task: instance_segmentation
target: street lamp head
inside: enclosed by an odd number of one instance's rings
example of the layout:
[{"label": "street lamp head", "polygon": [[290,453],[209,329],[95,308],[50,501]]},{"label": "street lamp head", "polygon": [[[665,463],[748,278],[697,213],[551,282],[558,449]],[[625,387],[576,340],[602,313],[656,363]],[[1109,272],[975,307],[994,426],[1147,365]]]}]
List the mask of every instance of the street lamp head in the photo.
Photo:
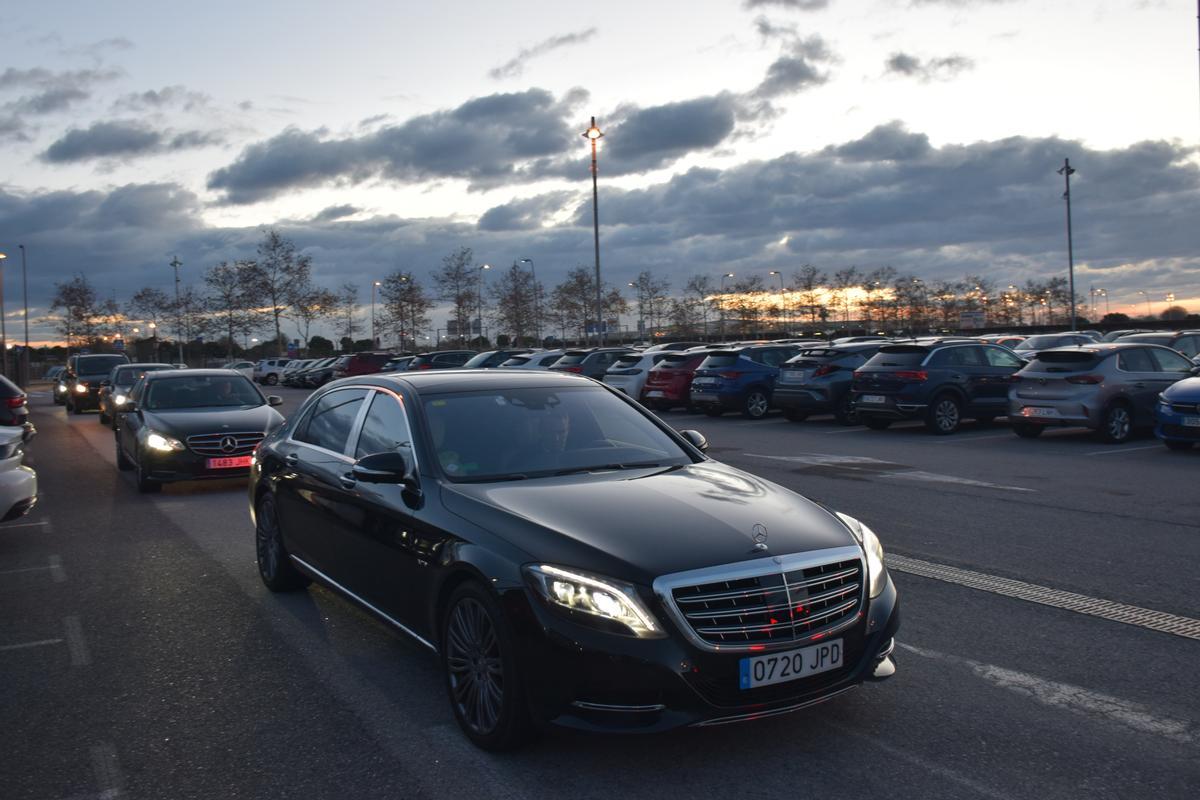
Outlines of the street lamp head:
[{"label": "street lamp head", "polygon": [[482,270],[490,270],[492,265],[484,263],[486,264],[481,265],[480,268]]},{"label": "street lamp head", "polygon": [[591,126],[581,135],[593,141],[597,140],[604,135],[600,130],[596,124],[594,115],[591,119]]},{"label": "street lamp head", "polygon": [[1,252],[0,253],[0,261],[1,261],[7,258],[7,255]]},{"label": "street lamp head", "polygon": [[630,287],[635,287],[636,285],[635,283],[631,282],[630,281],[627,285]]},{"label": "street lamp head", "polygon": [[730,272],[722,276],[727,278],[730,277],[734,277],[734,273]]},{"label": "street lamp head", "polygon": [[533,260],[529,258],[522,258],[521,260],[520,258],[520,263],[528,263],[532,264]]},{"label": "street lamp head", "polygon": [[373,285],[377,287],[379,287],[383,284],[379,281],[374,281]]},{"label": "street lamp head", "polygon": [[771,270],[768,274],[773,276],[781,274],[780,271],[775,270]]}]

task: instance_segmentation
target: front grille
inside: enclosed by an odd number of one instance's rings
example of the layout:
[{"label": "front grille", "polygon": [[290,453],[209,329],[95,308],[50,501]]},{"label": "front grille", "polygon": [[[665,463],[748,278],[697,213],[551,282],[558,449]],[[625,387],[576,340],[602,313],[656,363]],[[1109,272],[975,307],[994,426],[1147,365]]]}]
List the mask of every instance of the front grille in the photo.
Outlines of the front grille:
[{"label": "front grille", "polygon": [[1193,414],[1200,413],[1200,404],[1194,403],[1189,404],[1181,403],[1173,403],[1169,405],[1174,412],[1185,414]]},{"label": "front grille", "polygon": [[[230,457],[250,455],[254,449],[265,437],[264,432],[222,432],[189,436],[186,441],[188,448],[200,455],[218,457]],[[232,449],[224,449],[221,444],[227,438],[232,438],[234,446]]]},{"label": "front grille", "polygon": [[1161,429],[1165,435],[1180,438],[1200,441],[1200,428],[1194,427],[1188,427],[1172,424],[1162,424]]},{"label": "front grille", "polygon": [[859,615],[863,596],[863,566],[858,558],[847,558],[838,561],[789,569],[786,562],[782,565],[769,562],[775,570],[747,577],[674,588],[671,597],[681,617],[701,641],[716,647],[765,645],[802,642],[839,628]]}]

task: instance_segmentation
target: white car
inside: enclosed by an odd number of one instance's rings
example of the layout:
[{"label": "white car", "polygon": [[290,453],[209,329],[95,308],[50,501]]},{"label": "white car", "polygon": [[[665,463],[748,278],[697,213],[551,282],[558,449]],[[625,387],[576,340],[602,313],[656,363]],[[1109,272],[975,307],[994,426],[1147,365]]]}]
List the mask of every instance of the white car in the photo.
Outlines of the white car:
[{"label": "white car", "polygon": [[28,435],[26,428],[15,426],[0,426],[0,513],[4,513],[0,520],[6,522],[24,515],[32,509],[37,499],[37,479],[35,471],[31,468],[23,465],[24,445]]},{"label": "white car", "polygon": [[553,350],[524,354],[515,356],[502,363],[498,368],[533,369],[547,370],[565,354],[566,350]]},{"label": "white car", "polygon": [[649,370],[672,352],[670,351],[654,351],[650,352],[635,352],[623,355],[606,371],[603,379],[604,383],[623,392],[639,402],[648,377]]},{"label": "white car", "polygon": [[229,369],[236,370],[248,379],[252,379],[252,372],[255,367],[255,363],[248,361],[237,361],[225,364],[220,368],[225,369]]},{"label": "white car", "polygon": [[281,358],[261,360],[253,366],[252,374],[248,375],[253,381],[267,385],[277,385],[284,370],[293,359]]}]

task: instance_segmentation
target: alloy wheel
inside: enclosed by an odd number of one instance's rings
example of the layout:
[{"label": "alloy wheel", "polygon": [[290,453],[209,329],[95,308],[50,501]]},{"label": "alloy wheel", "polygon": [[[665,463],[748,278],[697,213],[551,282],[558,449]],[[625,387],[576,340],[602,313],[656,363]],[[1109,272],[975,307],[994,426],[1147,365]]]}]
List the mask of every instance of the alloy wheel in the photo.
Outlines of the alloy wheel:
[{"label": "alloy wheel", "polygon": [[262,577],[269,581],[275,579],[278,573],[281,551],[278,526],[273,503],[265,502],[260,504],[257,515],[256,536],[256,551],[258,566]]},{"label": "alloy wheel", "polygon": [[756,419],[765,416],[769,407],[769,402],[764,393],[756,391],[751,393],[747,396],[745,408],[747,415]]},{"label": "alloy wheel", "polygon": [[935,422],[939,431],[948,433],[956,429],[959,423],[959,409],[958,404],[953,398],[945,398],[937,402],[935,409]]},{"label": "alloy wheel", "polygon": [[1123,442],[1128,438],[1131,430],[1131,420],[1128,410],[1123,406],[1117,405],[1110,410],[1106,421],[1108,438],[1115,442]]},{"label": "alloy wheel", "polygon": [[454,607],[447,625],[446,648],[446,660],[453,700],[462,719],[473,732],[485,736],[495,730],[500,720],[504,697],[504,673],[496,630],[487,609],[473,597],[464,597]]}]

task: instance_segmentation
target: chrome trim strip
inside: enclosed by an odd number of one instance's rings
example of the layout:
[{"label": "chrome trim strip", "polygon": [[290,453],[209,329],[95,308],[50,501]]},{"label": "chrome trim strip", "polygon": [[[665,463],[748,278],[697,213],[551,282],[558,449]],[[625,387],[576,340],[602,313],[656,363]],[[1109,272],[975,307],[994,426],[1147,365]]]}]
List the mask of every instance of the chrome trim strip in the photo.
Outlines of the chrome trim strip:
[{"label": "chrome trim strip", "polygon": [[848,686],[826,695],[781,708],[758,712],[752,712],[705,720],[693,723],[691,727],[702,727],[723,725],[753,720],[790,713],[834,698],[857,687],[853,686]]},{"label": "chrome trim strip", "polygon": [[[688,611],[684,614],[689,620],[696,619],[717,619],[767,613],[787,609],[792,607],[790,603],[741,608],[730,610],[707,610]],[[861,584],[855,583],[818,595],[810,596],[803,599],[808,603],[817,603],[840,596],[852,591],[857,591],[861,588]],[[680,598],[680,603],[685,599]],[[781,591],[782,589],[769,591]]]},{"label": "chrome trim strip", "polygon": [[[791,619],[787,621],[774,624],[756,624],[732,626],[698,626],[696,629],[698,633],[709,634],[742,633],[787,627],[792,629],[795,637],[795,627],[799,624],[807,624],[840,614],[858,605],[860,598],[855,598],[835,607],[824,610],[820,613],[810,615],[800,620]],[[808,633],[819,632],[811,629]]]},{"label": "chrome trim strip", "polygon": [[407,627],[345,587],[295,555],[289,553],[289,557],[303,568],[330,586],[338,590],[356,601],[434,652],[438,652],[436,646],[417,634]]},{"label": "chrome trim strip", "polygon": [[[754,652],[765,652],[794,647],[808,639],[808,635],[778,642],[757,642],[742,644],[714,644],[703,639],[690,624],[673,597],[673,590],[677,588],[776,574],[785,575],[789,572],[845,561],[857,560],[864,576],[868,575],[864,552],[857,544],[778,556],[767,556],[736,563],[703,568],[660,576],[653,581],[652,587],[659,600],[678,629],[691,644],[707,652],[749,652],[755,647]],[[842,624],[830,629],[827,633],[833,633],[857,621],[858,616],[852,616]],[[864,591],[860,596],[859,602],[865,605],[866,599]]]},{"label": "chrome trim strip", "polygon": [[611,712],[634,713],[643,713],[663,711],[667,707],[663,704],[637,705],[615,705],[595,703],[583,701],[573,701],[571,705],[580,709]]}]

